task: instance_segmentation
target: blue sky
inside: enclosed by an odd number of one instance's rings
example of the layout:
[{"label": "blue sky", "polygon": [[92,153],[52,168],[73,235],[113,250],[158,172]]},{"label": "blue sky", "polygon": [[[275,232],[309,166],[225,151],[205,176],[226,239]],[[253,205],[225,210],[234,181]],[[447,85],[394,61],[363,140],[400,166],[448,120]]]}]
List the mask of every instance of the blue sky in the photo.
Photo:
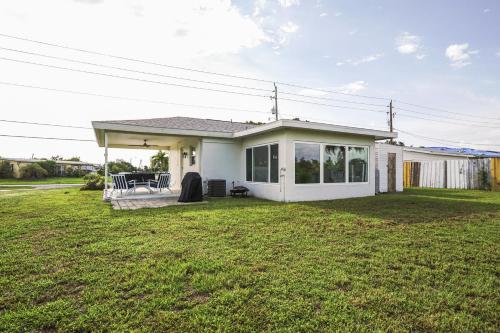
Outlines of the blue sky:
[{"label": "blue sky", "polygon": [[[500,110],[500,1],[311,1],[299,0],[213,1],[195,0],[178,2],[125,0],[56,0],[49,2],[30,0],[13,0],[0,3],[0,33],[179,66],[294,83],[325,90],[382,97],[377,100],[279,85],[279,92],[291,92],[311,96],[306,100],[339,105],[335,108],[280,100],[279,106],[282,116],[383,129],[387,129],[386,114],[347,109],[355,104],[327,101],[323,98],[337,98],[380,105],[370,107],[383,112],[392,97],[396,110],[395,127],[401,129],[400,139],[407,144],[432,146],[444,145],[444,141],[424,139],[430,137],[449,141],[450,145],[500,150],[500,146]],[[88,126],[92,120],[164,117],[180,115],[239,121],[271,121],[270,99],[213,93],[133,82],[44,68],[7,60],[0,60],[1,81],[121,96],[257,110],[261,112],[205,110],[194,107],[183,107],[60,94],[0,84],[2,119],[59,123]],[[84,54],[8,38],[0,36],[0,47],[27,51],[170,75],[264,88],[271,93],[272,84],[205,75]],[[102,162],[102,151],[91,143],[46,142],[0,137],[0,155],[19,157],[62,155],[66,156],[79,155],[86,160]],[[66,137],[93,138],[93,132],[0,123],[1,133]],[[0,49],[0,57],[92,70],[96,67],[74,64]],[[126,158],[137,164],[148,159],[151,152],[117,150],[112,152],[112,158]],[[433,107],[428,110],[405,105],[400,101]],[[124,75],[116,71],[99,68],[98,71]],[[460,113],[468,116],[444,113],[438,109]]]}]

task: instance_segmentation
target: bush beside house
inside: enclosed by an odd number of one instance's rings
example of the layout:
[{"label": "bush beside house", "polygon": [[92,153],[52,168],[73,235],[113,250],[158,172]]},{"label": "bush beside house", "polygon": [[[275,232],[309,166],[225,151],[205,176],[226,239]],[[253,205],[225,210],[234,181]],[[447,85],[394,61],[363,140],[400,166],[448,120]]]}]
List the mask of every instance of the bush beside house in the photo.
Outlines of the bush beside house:
[{"label": "bush beside house", "polygon": [[20,172],[21,178],[26,179],[37,179],[44,178],[48,176],[48,171],[41,166],[37,163],[31,163],[21,167]]},{"label": "bush beside house", "polygon": [[4,179],[13,177],[13,171],[11,166],[9,162],[7,161],[0,161],[0,178]]},{"label": "bush beside house", "polygon": [[79,189],[84,190],[103,190],[105,181],[104,177],[96,173],[91,173],[84,176],[85,184]]}]

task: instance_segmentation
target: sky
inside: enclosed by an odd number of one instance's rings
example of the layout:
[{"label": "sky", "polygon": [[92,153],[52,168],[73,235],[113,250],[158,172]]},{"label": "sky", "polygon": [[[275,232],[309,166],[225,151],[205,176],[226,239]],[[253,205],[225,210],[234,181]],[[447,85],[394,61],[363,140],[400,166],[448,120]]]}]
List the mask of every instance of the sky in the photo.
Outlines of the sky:
[{"label": "sky", "polygon": [[[213,1],[58,0],[49,1],[4,0],[0,4],[0,119],[90,127],[93,120],[128,119],[181,116],[240,121],[271,121],[273,81],[278,81],[278,108],[281,117],[387,130],[387,106],[392,98],[395,114],[394,125],[401,141],[408,145],[466,147],[500,151],[500,1],[408,1],[386,0],[347,1],[295,0]],[[21,157],[79,156],[84,161],[103,163],[103,150],[94,142],[62,141],[0,137],[0,156]],[[63,138],[94,139],[94,132],[88,129],[41,126],[0,121],[0,134]],[[239,79],[184,70],[75,51],[8,37],[13,36],[161,64],[266,80],[271,82]],[[137,165],[147,164],[154,151],[110,149],[110,159],[122,158]],[[248,93],[259,96],[251,96],[174,86],[173,84]],[[103,73],[98,75],[43,66],[39,64]],[[182,80],[200,80],[247,87],[241,88]],[[36,87],[84,92],[91,96],[29,87]],[[112,77],[110,75],[131,77],[135,80]],[[291,83],[305,88],[280,84]],[[285,100],[296,99],[313,103]]]}]

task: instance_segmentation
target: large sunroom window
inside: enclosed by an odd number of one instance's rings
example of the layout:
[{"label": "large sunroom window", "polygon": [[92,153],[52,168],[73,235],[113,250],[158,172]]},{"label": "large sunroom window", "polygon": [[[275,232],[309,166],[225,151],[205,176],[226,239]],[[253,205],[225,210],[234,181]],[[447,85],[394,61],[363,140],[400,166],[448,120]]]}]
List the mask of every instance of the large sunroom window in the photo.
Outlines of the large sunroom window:
[{"label": "large sunroom window", "polygon": [[345,170],[346,164],[346,155],[345,157],[346,150],[344,146],[326,145],[324,147],[324,161],[323,166],[324,170],[323,179],[324,183],[342,183],[346,181],[346,174]]},{"label": "large sunroom window", "polygon": [[246,180],[250,182],[279,183],[279,148],[278,144],[272,144],[270,145],[265,145],[247,148],[245,153],[246,159]]},{"label": "large sunroom window", "polygon": [[349,147],[349,182],[367,182],[368,176],[368,149],[365,147]]},{"label": "large sunroom window", "polygon": [[299,184],[318,183],[320,182],[320,144],[299,143],[295,143],[295,183]]},{"label": "large sunroom window", "polygon": [[295,143],[295,184],[315,184],[320,183],[324,184],[341,183],[363,183],[368,182],[368,169],[369,147],[332,144],[310,143]]}]

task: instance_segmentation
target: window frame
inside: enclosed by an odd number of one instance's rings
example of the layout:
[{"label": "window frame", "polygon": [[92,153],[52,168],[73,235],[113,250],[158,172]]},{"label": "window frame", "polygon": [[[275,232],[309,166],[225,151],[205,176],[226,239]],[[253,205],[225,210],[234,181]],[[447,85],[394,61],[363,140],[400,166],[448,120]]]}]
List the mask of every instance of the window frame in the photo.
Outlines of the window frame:
[{"label": "window frame", "polygon": [[[370,183],[371,179],[370,169],[371,165],[371,145],[357,144],[336,143],[326,142],[304,141],[293,141],[293,173],[294,177],[293,184],[297,186],[348,186],[365,185]],[[296,183],[295,180],[295,148],[296,144],[320,144],[320,183]],[[324,182],[324,146],[340,146],[345,147],[345,177],[344,182],[332,183],[328,183]],[[366,182],[349,182],[349,147],[360,148],[366,148],[368,152],[367,167],[368,173]]]},{"label": "window frame", "polygon": [[[279,169],[280,157],[281,159],[279,151],[280,147],[279,142],[271,142],[267,143],[259,144],[247,146],[244,147],[245,163],[244,162],[245,168],[244,172],[245,176],[245,182],[254,184],[258,184],[279,185],[280,183]],[[268,150],[268,173],[267,182],[254,181],[254,161],[255,157],[254,148],[264,147],[267,146]],[[278,146],[278,182],[271,182],[271,146],[276,145]],[[247,149],[251,149],[252,154],[251,168],[252,166],[251,175],[252,175],[251,180],[247,180],[247,171],[248,173],[247,166],[248,166],[247,161]]]}]

